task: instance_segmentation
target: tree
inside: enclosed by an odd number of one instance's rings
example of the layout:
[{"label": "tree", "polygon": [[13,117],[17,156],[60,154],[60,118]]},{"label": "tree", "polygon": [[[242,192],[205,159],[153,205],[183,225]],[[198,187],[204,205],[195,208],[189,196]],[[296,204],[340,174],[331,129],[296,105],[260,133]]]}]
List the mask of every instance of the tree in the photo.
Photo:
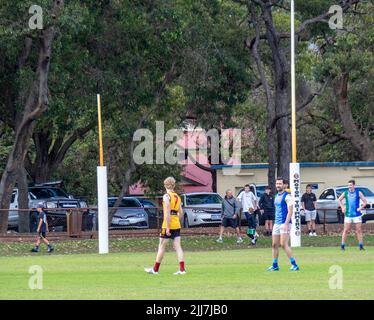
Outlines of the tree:
[{"label": "tree", "polygon": [[[248,23],[251,33],[245,40],[245,45],[253,57],[259,78],[266,100],[266,108],[268,117],[266,126],[269,163],[270,167],[268,176],[269,184],[274,185],[276,165],[278,176],[289,177],[289,164],[291,160],[290,107],[290,80],[289,47],[289,9],[283,1],[275,0],[233,0],[247,7],[248,13]],[[309,18],[310,10],[298,15],[305,19],[302,23],[297,21],[296,38],[297,43],[304,40],[307,29],[315,24],[326,21],[333,14],[328,12],[328,5],[331,1],[320,1],[320,3],[303,3],[304,7],[312,7],[314,12],[316,7],[319,9],[323,8],[324,12]],[[297,107],[298,111],[303,109],[312,102],[316,94],[312,93],[302,100]],[[359,1],[353,0],[351,1],[340,1],[344,13]],[[267,47],[263,48],[262,42],[266,42]],[[275,136],[277,141],[276,146],[274,140]]]},{"label": "tree", "polygon": [[[26,154],[35,124],[35,122],[48,107],[48,79],[53,43],[57,30],[55,23],[52,22],[43,30],[39,32],[38,51],[38,55],[34,79],[30,83],[28,95],[24,102],[24,109],[17,122],[14,143],[9,155],[7,164],[1,179],[0,186],[0,208],[9,208],[11,196],[16,179],[18,169],[23,167]],[[33,39],[30,35],[26,35],[24,42],[24,47],[19,59],[17,69],[21,71],[30,55],[33,43]],[[64,5],[64,0],[55,0],[51,9],[50,14],[52,21],[56,19],[60,14]],[[2,214],[0,221],[0,232],[5,233],[7,229],[8,214]],[[20,97],[22,102],[22,96],[18,96]]]}]

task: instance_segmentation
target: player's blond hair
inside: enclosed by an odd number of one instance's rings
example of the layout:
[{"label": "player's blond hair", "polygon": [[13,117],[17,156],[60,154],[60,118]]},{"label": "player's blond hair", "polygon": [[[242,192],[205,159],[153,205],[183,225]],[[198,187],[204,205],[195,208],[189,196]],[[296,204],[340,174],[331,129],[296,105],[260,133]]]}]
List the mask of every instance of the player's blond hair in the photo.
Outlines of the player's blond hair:
[{"label": "player's blond hair", "polygon": [[169,189],[173,189],[175,188],[176,180],[172,177],[167,177],[164,181],[164,183],[165,187]]}]

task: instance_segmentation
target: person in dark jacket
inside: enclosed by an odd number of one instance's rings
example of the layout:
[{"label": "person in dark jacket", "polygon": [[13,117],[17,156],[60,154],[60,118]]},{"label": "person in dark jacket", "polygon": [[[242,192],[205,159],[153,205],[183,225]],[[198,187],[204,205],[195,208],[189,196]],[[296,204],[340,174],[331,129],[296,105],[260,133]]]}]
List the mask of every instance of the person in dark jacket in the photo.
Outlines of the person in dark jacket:
[{"label": "person in dark jacket", "polygon": [[262,216],[265,221],[265,235],[267,236],[272,236],[273,221],[275,217],[275,212],[274,197],[271,192],[271,187],[267,186],[265,190],[265,192],[261,197],[259,204]]}]

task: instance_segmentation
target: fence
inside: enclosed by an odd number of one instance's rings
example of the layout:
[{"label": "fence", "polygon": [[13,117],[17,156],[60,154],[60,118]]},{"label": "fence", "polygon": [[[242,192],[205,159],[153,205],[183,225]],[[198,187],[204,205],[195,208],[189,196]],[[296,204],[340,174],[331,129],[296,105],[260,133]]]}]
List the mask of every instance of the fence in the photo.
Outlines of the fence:
[{"label": "fence", "polygon": [[[96,238],[98,226],[97,224],[98,212],[97,208],[90,207],[91,208],[50,208],[46,209],[49,232],[51,237],[73,237]],[[108,209],[115,211],[110,224],[110,235],[119,236],[153,236],[158,234],[162,225],[163,216],[162,207],[120,207]],[[184,215],[181,220],[184,235],[209,235],[218,233],[218,229],[221,223],[221,210],[220,206],[211,207],[183,206]],[[27,216],[28,228],[31,234],[35,233],[38,225],[38,214],[35,210],[21,209],[0,209],[0,215],[4,214],[8,214],[8,230],[7,237],[22,235],[18,230],[21,214]],[[317,220],[319,233],[326,234],[330,229],[342,230],[342,217],[338,211],[330,210],[319,210]],[[240,213],[239,226],[244,233],[247,222],[244,214]],[[262,233],[264,221],[262,217],[257,210],[258,233]],[[338,227],[332,228],[326,228],[330,223],[334,223]],[[374,224],[369,228],[365,228],[368,230],[374,229]],[[301,222],[305,224],[303,217]]]}]

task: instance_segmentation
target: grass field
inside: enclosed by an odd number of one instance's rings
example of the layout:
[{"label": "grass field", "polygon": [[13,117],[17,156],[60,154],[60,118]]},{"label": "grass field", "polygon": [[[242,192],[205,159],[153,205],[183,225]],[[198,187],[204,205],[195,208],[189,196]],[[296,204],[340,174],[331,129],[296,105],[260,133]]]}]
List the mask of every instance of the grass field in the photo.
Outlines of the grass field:
[{"label": "grass field", "polygon": [[[112,241],[111,250],[122,247],[116,241],[127,244],[119,252],[106,255],[87,253],[65,255],[56,253],[52,255],[43,254],[21,256],[23,244],[0,244],[0,253],[8,252],[8,256],[0,256],[0,299],[193,299],[374,299],[374,247],[367,247],[366,252],[360,252],[355,246],[348,247],[347,252],[341,252],[336,245],[337,237],[313,239],[303,239],[304,246],[310,241],[331,246],[327,247],[311,246],[295,249],[295,255],[301,267],[300,272],[288,272],[289,265],[283,253],[280,259],[281,272],[269,273],[265,271],[271,262],[271,249],[264,247],[269,245],[269,238],[262,242],[263,247],[248,249],[247,245],[237,246],[232,238],[221,246],[213,242],[213,238],[184,238],[188,275],[178,277],[171,275],[177,268],[175,254],[169,251],[157,277],[144,273],[143,268],[152,265],[155,255],[153,246],[155,239],[130,239]],[[30,290],[28,284],[31,275],[27,272],[32,265],[40,265],[43,270],[43,290]],[[329,279],[334,275],[329,273],[329,268],[334,265],[341,267],[343,271],[343,290],[334,290],[329,288]],[[68,253],[68,245],[75,247],[74,242],[56,244],[56,248],[61,248],[60,253]],[[82,241],[78,247],[90,248],[95,242]],[[13,249],[17,251],[16,256],[10,256],[9,251]],[[367,241],[372,242],[374,237],[368,237]],[[351,237],[350,242],[355,243]]]}]

